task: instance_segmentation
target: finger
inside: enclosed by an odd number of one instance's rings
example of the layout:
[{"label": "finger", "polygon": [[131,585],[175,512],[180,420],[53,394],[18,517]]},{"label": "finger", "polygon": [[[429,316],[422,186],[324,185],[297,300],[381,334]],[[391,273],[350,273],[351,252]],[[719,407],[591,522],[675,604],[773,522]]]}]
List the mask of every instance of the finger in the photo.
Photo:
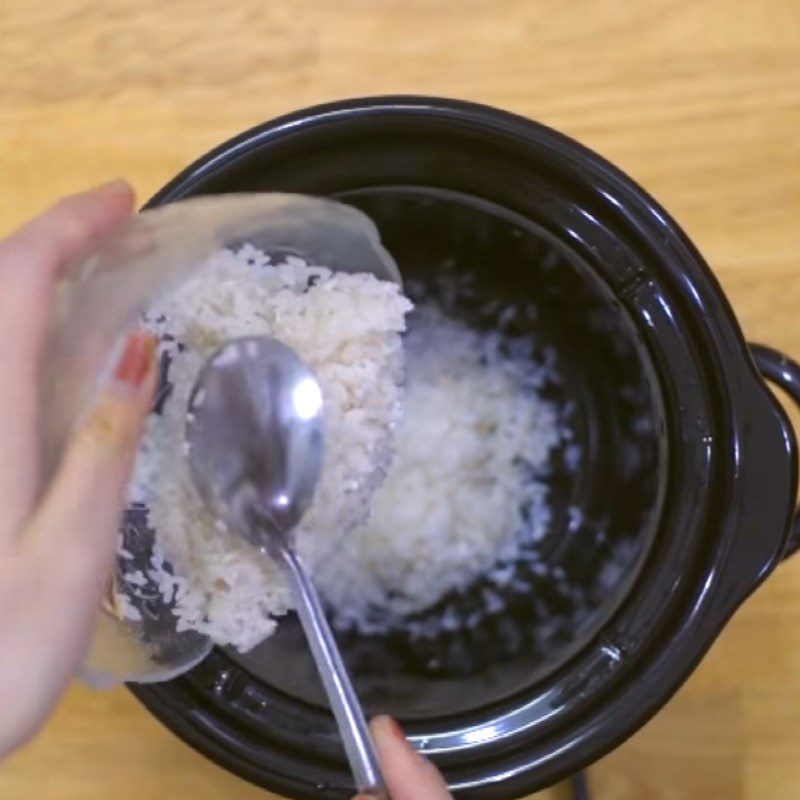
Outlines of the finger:
[{"label": "finger", "polygon": [[[0,310],[25,309],[26,319],[43,317],[38,311],[51,295],[53,283],[60,269],[67,263],[85,253],[93,241],[113,230],[131,214],[134,201],[133,189],[124,181],[116,180],[92,190],[64,198],[0,242]],[[0,321],[12,315],[0,314]]]},{"label": "finger", "polygon": [[46,558],[0,557],[0,638],[4,644],[0,651],[0,705],[3,709],[3,723],[0,727],[0,758],[28,740],[51,713],[68,682],[79,666],[91,639],[94,617],[83,613],[75,616],[74,598],[86,593],[85,582],[67,574],[61,567],[58,557],[53,555]]},{"label": "finger", "polygon": [[370,727],[375,741],[381,766],[390,796],[394,800],[451,800],[451,795],[446,783],[437,768],[409,744],[398,724],[389,716],[379,716],[373,720]]},{"label": "finger", "polygon": [[[55,279],[62,266],[84,253],[95,240],[111,231],[128,217],[133,207],[134,197],[132,189],[126,182],[117,180],[93,190],[65,198],[0,242],[0,334],[15,340],[23,351],[27,348],[36,355],[45,327]],[[32,369],[29,360],[17,359],[16,363]]]},{"label": "finger", "polygon": [[122,179],[117,179],[90,190],[65,197],[57,202],[44,212],[25,224],[0,243],[0,272],[20,268],[20,262],[37,270],[49,270],[51,274],[67,261],[80,255],[92,240],[109,232],[132,212],[134,201],[134,192],[130,185]]},{"label": "finger", "polygon": [[101,592],[112,565],[125,490],[143,423],[150,409],[156,379],[155,340],[149,334],[137,333],[128,338],[111,381],[92,412],[75,433],[58,472],[41,505],[26,528],[22,544],[24,552],[33,555],[56,553],[79,573],[97,577]]},{"label": "finger", "polygon": [[0,551],[29,515],[37,487],[36,432],[39,401],[37,384],[40,356],[52,304],[54,280],[59,266],[88,246],[91,241],[119,224],[130,212],[133,202],[133,192],[125,182],[115,182],[99,189],[66,199],[0,243],[0,440],[2,447],[0,462],[0,501],[3,505],[3,519],[0,525]]},{"label": "finger", "polygon": [[[110,384],[94,410],[75,435],[57,477],[36,514],[25,529],[20,558],[0,558],[0,579],[6,565],[15,565],[0,583],[0,599],[13,597],[26,613],[15,614],[10,603],[0,603],[0,632],[8,648],[0,649],[0,664],[23,702],[18,706],[0,690],[4,711],[11,714],[15,729],[13,741],[4,743],[0,735],[0,753],[34,731],[51,709],[89,646],[94,619],[112,566],[125,487],[139,433],[150,406],[155,381],[154,340],[140,333],[129,337]],[[15,658],[4,662],[5,649]],[[24,667],[14,673],[14,665]],[[19,577],[16,587],[11,578]]]}]

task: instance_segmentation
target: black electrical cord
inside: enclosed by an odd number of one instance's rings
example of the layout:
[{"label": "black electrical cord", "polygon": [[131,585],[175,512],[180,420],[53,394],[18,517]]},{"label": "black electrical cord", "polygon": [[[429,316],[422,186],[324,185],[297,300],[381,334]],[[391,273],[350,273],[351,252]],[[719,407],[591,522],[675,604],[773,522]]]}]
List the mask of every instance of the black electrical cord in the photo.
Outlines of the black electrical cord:
[{"label": "black electrical cord", "polygon": [[587,776],[585,772],[578,772],[570,778],[570,784],[572,791],[573,800],[591,800]]}]

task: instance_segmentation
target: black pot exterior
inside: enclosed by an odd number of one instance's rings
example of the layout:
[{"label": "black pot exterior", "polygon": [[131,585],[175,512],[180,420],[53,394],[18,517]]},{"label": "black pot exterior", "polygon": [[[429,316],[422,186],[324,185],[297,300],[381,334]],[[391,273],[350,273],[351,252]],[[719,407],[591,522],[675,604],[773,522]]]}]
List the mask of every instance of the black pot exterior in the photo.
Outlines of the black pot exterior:
[{"label": "black pot exterior", "polygon": [[[461,201],[529,223],[598,278],[631,324],[651,373],[665,447],[657,462],[659,477],[652,540],[612,613],[582,646],[547,673],[473,709],[404,720],[406,729],[443,769],[451,787],[466,798],[514,798],[549,785],[603,755],[639,728],[682,684],[736,608],[773,569],[785,551],[797,482],[795,445],[789,422],[762,382],[724,295],[703,260],[673,220],[645,192],[607,162],[566,137],[533,122],[488,107],[437,99],[398,97],[348,101],[303,111],[250,130],[206,155],[173,180],[149,202],[154,206],[196,194],[256,190],[279,190],[338,196],[369,209],[381,192],[400,194],[399,209],[415,191]],[[191,673],[169,684],[131,687],[139,699],[180,737],[223,766],[271,790],[294,797],[342,798],[353,793],[330,713],[251,678],[223,652],[215,652]]]}]

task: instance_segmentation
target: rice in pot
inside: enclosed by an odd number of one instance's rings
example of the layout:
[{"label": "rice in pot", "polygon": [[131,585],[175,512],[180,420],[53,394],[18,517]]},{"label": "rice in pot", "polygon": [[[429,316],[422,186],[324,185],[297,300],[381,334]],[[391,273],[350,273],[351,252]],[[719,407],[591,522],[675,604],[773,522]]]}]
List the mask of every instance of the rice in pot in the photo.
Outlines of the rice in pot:
[{"label": "rice in pot", "polygon": [[216,643],[247,651],[275,631],[276,619],[292,607],[283,571],[241,538],[220,528],[204,509],[191,484],[183,443],[186,404],[195,379],[206,358],[229,338],[268,334],[291,346],[316,373],[323,393],[327,452],[314,502],[297,530],[297,544],[338,626],[368,633],[383,633],[403,625],[405,618],[433,605],[449,592],[462,590],[482,575],[509,563],[546,534],[550,516],[546,485],[534,477],[544,471],[555,449],[567,439],[556,407],[539,396],[547,372],[535,364],[533,337],[511,338],[494,331],[477,330],[448,316],[430,299],[414,312],[410,333],[401,341],[411,303],[395,285],[366,274],[335,273],[292,257],[276,263],[250,245],[213,255],[184,286],[148,312],[147,325],[160,337],[162,357],[169,361],[169,395],[161,398],[160,414],[151,416],[137,460],[130,501],[134,508],[144,508],[157,539],[147,574],[124,570],[129,555],[122,535],[119,553],[126,588],[136,594],[138,585],[154,586],[178,617],[178,629],[205,633]]},{"label": "rice in pot", "polygon": [[352,532],[333,557],[320,566],[316,579],[338,626],[373,634],[404,626],[404,618],[434,605],[450,591],[466,588],[500,561],[513,562],[521,547],[540,540],[546,533],[550,517],[546,485],[532,476],[542,471],[563,436],[557,406],[540,399],[539,388],[546,375],[533,363],[534,341],[529,337],[510,340],[495,331],[479,331],[448,317],[431,301],[413,311],[406,340],[407,378],[404,415],[397,432],[395,460],[382,487],[373,496],[369,521]]}]

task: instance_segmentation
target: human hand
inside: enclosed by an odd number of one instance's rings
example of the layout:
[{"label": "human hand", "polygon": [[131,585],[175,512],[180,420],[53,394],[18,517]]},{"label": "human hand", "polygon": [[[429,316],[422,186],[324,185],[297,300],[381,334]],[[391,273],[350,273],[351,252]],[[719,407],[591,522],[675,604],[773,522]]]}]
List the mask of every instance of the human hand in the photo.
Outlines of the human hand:
[{"label": "human hand", "polygon": [[[388,716],[379,716],[372,721],[370,726],[378,753],[378,757],[391,800],[453,800],[448,787],[437,767],[411,746],[397,723]],[[370,800],[359,795],[353,800]]]},{"label": "human hand", "polygon": [[66,198],[0,242],[0,710],[0,758],[27,740],[50,713],[80,663],[90,642],[95,614],[107,586],[114,560],[118,520],[141,426],[149,410],[155,383],[154,341],[143,333],[130,336],[112,378],[91,414],[76,429],[55,478],[49,486],[40,486],[38,455],[39,368],[54,301],[54,287],[61,267],[85,251],[93,240],[112,230],[131,214],[134,199],[131,187],[119,180],[92,191]]}]

